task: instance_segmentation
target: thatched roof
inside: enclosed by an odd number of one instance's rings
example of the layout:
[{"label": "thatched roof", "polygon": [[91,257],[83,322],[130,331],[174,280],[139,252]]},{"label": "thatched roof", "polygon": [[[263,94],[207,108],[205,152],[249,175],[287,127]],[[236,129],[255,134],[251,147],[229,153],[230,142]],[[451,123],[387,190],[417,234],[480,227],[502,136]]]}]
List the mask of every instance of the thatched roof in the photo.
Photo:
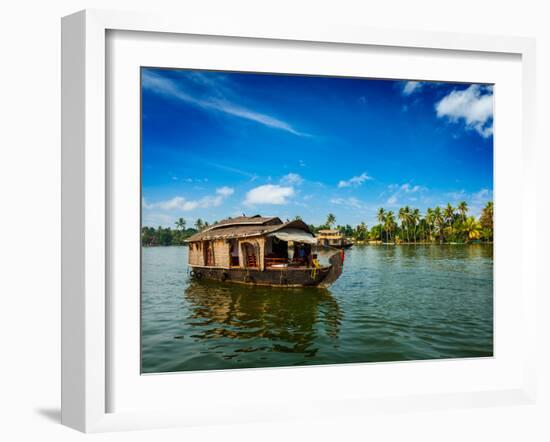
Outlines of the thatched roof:
[{"label": "thatched roof", "polygon": [[208,227],[207,230],[210,230],[231,225],[254,225],[277,224],[282,224],[282,221],[277,217],[263,217],[259,215],[255,215],[250,217],[242,216],[234,218],[230,218],[222,220],[213,225]]},{"label": "thatched roof", "polygon": [[187,241],[192,242],[208,240],[223,239],[241,238],[266,235],[286,228],[290,228],[302,230],[313,235],[307,224],[300,220],[296,220],[284,223],[278,217],[260,217],[259,215],[254,217],[242,217],[224,220],[206,229],[191,236]]}]

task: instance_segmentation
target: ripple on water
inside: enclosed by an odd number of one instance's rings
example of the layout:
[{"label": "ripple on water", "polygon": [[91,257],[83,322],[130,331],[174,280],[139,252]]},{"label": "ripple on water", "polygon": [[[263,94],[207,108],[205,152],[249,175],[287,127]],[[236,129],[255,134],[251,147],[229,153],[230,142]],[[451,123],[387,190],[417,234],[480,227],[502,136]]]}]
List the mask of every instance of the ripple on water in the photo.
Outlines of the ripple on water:
[{"label": "ripple on water", "polygon": [[357,246],[347,251],[343,274],[329,290],[260,288],[237,285],[189,281],[187,271],[187,247],[144,248],[143,252],[142,273],[142,371],[156,372],[359,362],[369,362],[493,356],[493,268],[492,245],[448,246],[419,246]]}]

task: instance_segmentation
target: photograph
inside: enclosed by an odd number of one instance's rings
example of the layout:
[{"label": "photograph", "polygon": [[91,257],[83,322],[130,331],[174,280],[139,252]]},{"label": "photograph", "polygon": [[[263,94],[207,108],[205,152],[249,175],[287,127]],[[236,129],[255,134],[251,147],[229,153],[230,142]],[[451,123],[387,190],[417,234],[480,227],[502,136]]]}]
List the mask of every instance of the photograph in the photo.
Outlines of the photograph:
[{"label": "photograph", "polygon": [[141,172],[141,374],[195,371],[476,358],[494,357],[494,324],[493,261],[494,85],[414,79],[391,79],[275,73],[221,71],[164,67],[140,67]]}]

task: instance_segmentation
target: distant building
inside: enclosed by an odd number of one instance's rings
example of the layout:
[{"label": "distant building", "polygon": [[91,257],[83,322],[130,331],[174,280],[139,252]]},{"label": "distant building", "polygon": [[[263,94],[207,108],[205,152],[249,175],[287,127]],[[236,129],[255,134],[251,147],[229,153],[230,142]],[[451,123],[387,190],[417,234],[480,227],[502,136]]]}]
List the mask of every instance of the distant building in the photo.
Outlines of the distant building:
[{"label": "distant building", "polygon": [[354,243],[348,241],[341,233],[339,230],[329,229],[324,229],[317,232],[318,245],[326,247],[343,248],[347,248],[351,247]]}]

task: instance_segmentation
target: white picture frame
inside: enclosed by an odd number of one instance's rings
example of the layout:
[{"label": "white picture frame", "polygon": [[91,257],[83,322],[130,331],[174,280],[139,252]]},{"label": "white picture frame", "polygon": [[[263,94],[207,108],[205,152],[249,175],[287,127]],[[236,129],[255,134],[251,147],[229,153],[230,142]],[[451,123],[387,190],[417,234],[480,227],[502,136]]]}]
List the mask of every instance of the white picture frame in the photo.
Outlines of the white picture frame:
[{"label": "white picture frame", "polygon": [[[376,46],[380,48],[427,49],[446,51],[465,51],[477,53],[515,54],[521,58],[522,91],[521,154],[523,167],[522,220],[534,219],[536,193],[533,175],[535,86],[535,44],[533,39],[408,31],[389,31],[322,24],[299,26],[232,21],[219,23],[193,17],[186,18],[94,10],[86,10],[63,18],[62,25],[62,340],[62,423],[84,432],[206,424],[212,420],[226,422],[284,418],[289,416],[288,410],[277,405],[258,413],[251,399],[239,406],[243,418],[214,413],[210,415],[200,409],[195,413],[158,411],[108,412],[110,354],[107,333],[111,314],[108,301],[109,277],[108,273],[110,232],[108,225],[110,199],[108,181],[107,133],[106,36],[108,31],[135,31],[171,34],[267,39],[275,41],[323,43]],[[293,417],[367,413],[377,410],[391,411],[494,405],[509,403],[532,403],[536,392],[534,350],[527,342],[521,362],[524,367],[522,384],[511,388],[469,391],[461,393],[436,393],[349,398],[333,396],[323,400],[312,400],[310,409],[295,407],[290,413]],[[534,336],[536,311],[535,267],[527,265],[526,256],[535,256],[533,244],[526,241],[521,243],[521,299],[523,316],[518,320],[526,336]],[[235,382],[247,372],[238,370],[231,378]],[[203,379],[213,375],[205,373]]]}]

